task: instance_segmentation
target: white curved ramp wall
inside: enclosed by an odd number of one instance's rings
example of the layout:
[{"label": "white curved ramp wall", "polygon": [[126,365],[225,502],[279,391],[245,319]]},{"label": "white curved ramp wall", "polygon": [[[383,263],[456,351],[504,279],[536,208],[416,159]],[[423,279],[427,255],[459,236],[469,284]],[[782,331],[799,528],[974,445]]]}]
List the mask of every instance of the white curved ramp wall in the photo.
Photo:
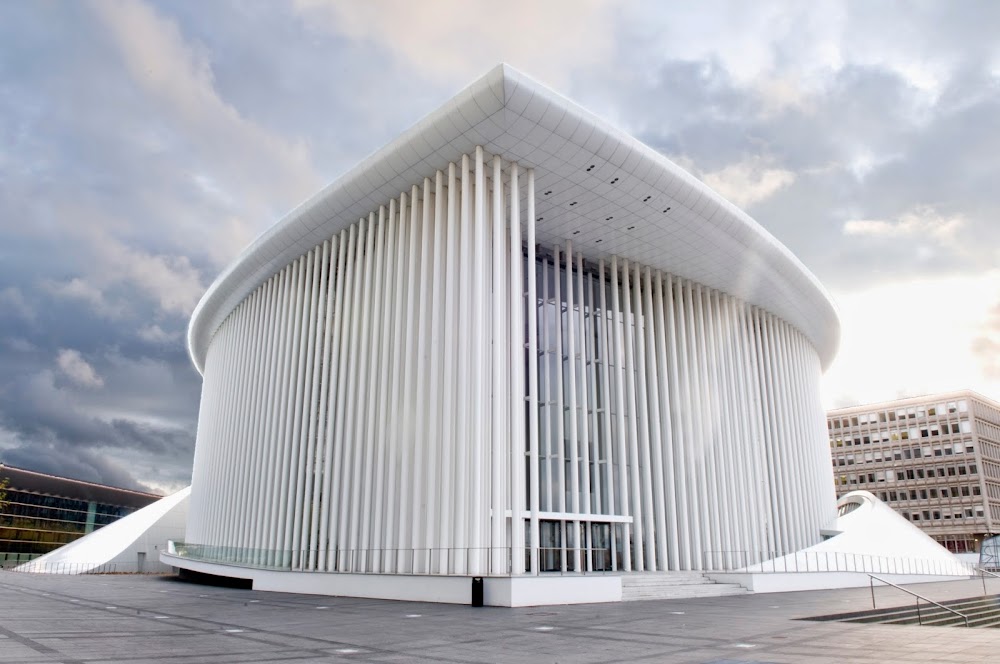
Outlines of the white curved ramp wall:
[{"label": "white curved ramp wall", "polygon": [[164,550],[168,540],[182,539],[185,531],[191,487],[187,487],[38,558],[17,567],[16,571],[39,573],[79,574],[96,571],[111,572],[150,572],[161,568],[158,551]]}]

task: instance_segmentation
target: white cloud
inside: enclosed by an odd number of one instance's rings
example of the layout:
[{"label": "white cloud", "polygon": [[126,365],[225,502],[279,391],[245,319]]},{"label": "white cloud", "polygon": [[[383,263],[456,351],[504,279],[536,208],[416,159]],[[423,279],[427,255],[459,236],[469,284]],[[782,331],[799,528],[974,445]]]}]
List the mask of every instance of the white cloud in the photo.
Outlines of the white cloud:
[{"label": "white cloud", "polygon": [[168,344],[177,341],[182,335],[178,332],[167,332],[156,324],[150,324],[139,329],[137,333],[140,338],[150,343],[163,344]]},{"label": "white cloud", "polygon": [[163,313],[185,316],[189,315],[204,291],[200,275],[186,256],[155,254],[127,246],[93,227],[84,238],[90,245],[95,258],[89,274],[64,281],[43,281],[42,286],[55,296],[87,302],[95,313],[108,318],[118,318],[125,313],[126,305],[108,300],[106,293],[115,286],[130,285],[157,304]]},{"label": "white cloud", "polygon": [[703,179],[707,185],[738,206],[743,207],[750,206],[768,198],[781,189],[793,183],[797,177],[789,170],[773,167],[772,160],[762,157],[752,157],[743,161],[729,165],[720,170],[703,174]]},{"label": "white cloud", "polygon": [[88,280],[79,277],[75,277],[66,281],[58,281],[46,280],[42,282],[42,287],[50,293],[58,297],[86,302],[96,314],[109,318],[116,318],[122,314],[123,306],[108,302],[101,288],[95,285]]},{"label": "white cloud", "polygon": [[312,167],[309,152],[304,142],[270,132],[246,118],[220,95],[216,87],[208,52],[186,41],[176,23],[142,2],[94,1],[88,5],[108,30],[134,83],[155,101],[159,117],[169,123],[195,151],[204,166],[199,187],[210,182],[216,196],[226,200],[242,200],[264,210],[268,210],[276,198],[294,204],[318,189],[322,182]]},{"label": "white cloud", "polygon": [[345,0],[296,0],[295,6],[305,21],[354,40],[374,42],[391,53],[401,62],[418,70],[421,76],[440,79],[453,84],[463,84],[502,61],[524,70],[552,85],[565,88],[570,73],[607,60],[614,44],[612,26],[618,6],[606,0],[508,0],[504,2],[455,0],[440,0],[430,3],[401,0],[372,0],[364,2]]},{"label": "white cloud", "polygon": [[96,371],[81,355],[78,350],[68,349],[59,349],[56,361],[57,365],[64,375],[78,385],[90,388],[98,388],[104,386],[104,380]]},{"label": "white cloud", "polygon": [[96,243],[95,249],[101,254],[105,265],[114,279],[133,284],[157,303],[163,312],[185,316],[189,315],[204,291],[199,274],[186,256],[159,255],[128,247],[111,239]]},{"label": "white cloud", "polygon": [[844,235],[883,237],[889,238],[906,236],[920,238],[928,237],[941,241],[949,241],[954,239],[956,234],[965,223],[965,219],[960,215],[946,217],[939,214],[932,206],[918,206],[894,219],[889,220],[875,219],[859,219],[846,221],[843,226]]}]

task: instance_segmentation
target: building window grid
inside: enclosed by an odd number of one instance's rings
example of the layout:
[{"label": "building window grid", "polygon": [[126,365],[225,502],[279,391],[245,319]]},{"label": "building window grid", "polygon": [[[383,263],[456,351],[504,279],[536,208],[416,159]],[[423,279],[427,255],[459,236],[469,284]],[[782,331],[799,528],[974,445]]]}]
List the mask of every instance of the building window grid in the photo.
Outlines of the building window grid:
[{"label": "building window grid", "polygon": [[[956,399],[926,404],[828,418],[833,466],[837,468],[852,466],[867,470],[867,465],[877,470],[873,473],[835,473],[835,485],[838,495],[860,488],[872,490],[884,501],[900,510],[904,517],[930,527],[957,522],[984,529],[987,514],[995,518],[1000,514],[1000,505],[990,505],[988,511],[974,500],[982,501],[972,422],[978,412],[989,410],[974,400],[971,410],[967,399]],[[971,550],[968,537],[947,535],[936,537],[951,550]],[[1000,445],[980,438],[980,455],[1000,460]],[[984,459],[982,464],[984,478],[1000,479],[1000,465]],[[933,488],[906,490],[886,490],[887,485],[901,486],[933,482]],[[914,502],[927,504],[930,509],[908,510],[899,509]],[[980,421],[994,437],[1000,438],[1000,427]],[[988,483],[988,498],[995,496],[1000,502],[1000,488]],[[904,445],[904,441],[921,439],[921,446]],[[859,454],[845,452],[853,446],[866,450]],[[904,465],[915,466],[900,473]],[[1000,411],[994,414],[1000,422]],[[946,459],[952,463],[941,464]]]}]

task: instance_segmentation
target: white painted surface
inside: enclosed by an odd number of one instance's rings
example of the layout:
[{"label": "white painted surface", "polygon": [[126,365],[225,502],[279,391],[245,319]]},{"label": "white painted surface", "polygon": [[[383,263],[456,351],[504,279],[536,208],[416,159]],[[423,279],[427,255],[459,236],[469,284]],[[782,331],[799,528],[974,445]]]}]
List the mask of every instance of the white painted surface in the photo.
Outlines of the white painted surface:
[{"label": "white painted surface", "polygon": [[[789,573],[721,573],[713,572],[706,575],[720,583],[736,583],[756,593],[770,593],[857,587],[868,587],[871,579],[866,573],[854,572],[811,572]],[[967,579],[970,577],[961,575],[891,574],[879,574],[878,576],[897,585],[925,583]],[[876,581],[875,585],[876,589],[887,586]]]},{"label": "white painted surface", "polygon": [[[40,573],[59,573],[74,574],[85,573],[103,566],[108,571],[153,571],[158,568],[158,553],[166,548],[167,541],[180,539],[185,531],[190,491],[187,487],[40,557],[17,567],[17,571]],[[140,570],[140,554],[144,561],[144,568]]]},{"label": "white painted surface", "polygon": [[[254,590],[293,593],[456,604],[471,604],[472,577],[462,576],[324,573],[279,571],[202,562],[163,552],[160,560],[171,566],[213,575],[252,580]],[[617,602],[622,598],[621,577],[616,575],[596,575],[592,576],[484,577],[484,605],[509,607]]]},{"label": "white painted surface", "polygon": [[534,577],[490,577],[485,579],[484,604],[492,606],[525,607],[532,606],[620,602],[622,598],[621,576],[615,575],[571,576],[543,576]]},{"label": "white painted surface", "polygon": [[[836,344],[837,316],[813,276],[754,222],[657,154],[508,67],[498,68],[263,235],[210,289],[192,318],[189,346],[204,379],[187,541],[242,564],[290,570],[501,575],[521,572],[525,522],[538,547],[540,520],[555,521],[566,553],[556,565],[577,570],[603,567],[579,550],[593,543],[592,523],[605,524],[611,534],[609,563],[626,571],[703,569],[708,551],[798,550],[815,543],[834,503],[817,381]],[[522,226],[543,251],[542,286],[520,279]],[[520,305],[543,315],[534,355]],[[516,176],[527,163],[529,177],[524,202]],[[537,359],[536,375],[525,382],[522,367]]]}]

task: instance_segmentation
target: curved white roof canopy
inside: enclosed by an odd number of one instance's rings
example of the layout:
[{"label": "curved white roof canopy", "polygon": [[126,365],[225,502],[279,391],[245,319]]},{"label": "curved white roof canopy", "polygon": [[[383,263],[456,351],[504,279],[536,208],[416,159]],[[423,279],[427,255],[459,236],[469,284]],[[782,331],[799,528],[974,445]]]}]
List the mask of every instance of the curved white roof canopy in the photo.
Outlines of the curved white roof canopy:
[{"label": "curved white roof canopy", "polygon": [[618,255],[737,296],[783,318],[804,333],[815,346],[825,369],[835,355],[841,329],[834,305],[820,283],[791,252],[745,213],[659,153],[511,67],[502,63],[391,142],[302,204],[261,235],[212,284],[193,312],[188,334],[189,351],[196,367],[202,372],[209,342],[223,320],[249,293],[290,262],[400,194],[481,145],[486,152],[536,170],[536,239],[547,246],[571,237],[575,248],[591,260]]}]

